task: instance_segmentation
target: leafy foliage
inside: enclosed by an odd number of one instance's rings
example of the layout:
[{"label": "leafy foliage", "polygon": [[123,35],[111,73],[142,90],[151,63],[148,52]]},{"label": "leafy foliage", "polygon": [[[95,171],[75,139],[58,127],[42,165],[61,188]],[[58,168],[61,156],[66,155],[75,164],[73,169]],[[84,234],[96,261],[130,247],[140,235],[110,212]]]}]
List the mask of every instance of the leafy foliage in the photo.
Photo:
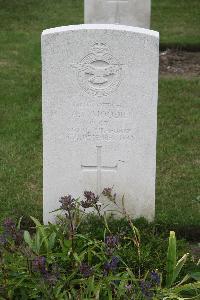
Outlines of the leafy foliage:
[{"label": "leafy foliage", "polygon": [[[114,218],[102,214],[103,208],[97,196],[87,191],[84,195],[85,200],[75,199],[68,195],[60,199],[62,215],[58,216],[58,224],[52,224],[44,225],[32,216],[31,219],[34,224],[34,231],[20,230],[20,221],[17,226],[10,218],[6,219],[3,224],[3,231],[0,237],[0,299],[56,299],[60,300],[71,299],[100,299],[104,300],[116,299],[120,300],[131,299],[141,300],[146,299],[184,299],[184,297],[198,299],[200,291],[200,273],[196,268],[199,262],[195,261],[193,271],[187,274],[182,272],[183,280],[180,276],[189,254],[184,255],[177,263],[176,239],[174,231],[170,233],[166,265],[166,271],[164,267],[165,260],[161,253],[166,252],[167,246],[166,239],[159,250],[162,239],[157,236],[151,245],[152,234],[143,233],[147,223],[144,219],[138,220],[140,230],[133,223],[126,211],[124,205],[124,199],[122,199],[122,212],[123,218],[118,220],[118,227],[114,226]],[[107,197],[119,211],[119,205],[111,189],[107,188],[103,191],[102,195]],[[97,215],[91,214],[88,218],[85,214],[87,208],[92,208],[97,211]],[[98,235],[87,230],[90,224],[94,228],[101,228]],[[144,248],[142,242],[145,236],[147,240]]]}]

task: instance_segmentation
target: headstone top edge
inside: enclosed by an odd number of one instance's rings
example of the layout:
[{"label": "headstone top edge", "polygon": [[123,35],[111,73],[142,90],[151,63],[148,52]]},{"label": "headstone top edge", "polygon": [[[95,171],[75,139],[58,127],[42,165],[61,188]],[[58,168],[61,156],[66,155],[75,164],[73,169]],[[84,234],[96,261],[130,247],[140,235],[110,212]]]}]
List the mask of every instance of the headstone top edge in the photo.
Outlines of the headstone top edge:
[{"label": "headstone top edge", "polygon": [[159,39],[159,32],[156,31],[143,28],[130,26],[125,25],[107,24],[82,24],[78,25],[75,25],[63,26],[52,28],[46,29],[42,32],[42,36],[64,32],[72,31],[85,30],[110,30],[123,31],[137,33],[145,34],[149,36],[152,36],[158,39]]}]

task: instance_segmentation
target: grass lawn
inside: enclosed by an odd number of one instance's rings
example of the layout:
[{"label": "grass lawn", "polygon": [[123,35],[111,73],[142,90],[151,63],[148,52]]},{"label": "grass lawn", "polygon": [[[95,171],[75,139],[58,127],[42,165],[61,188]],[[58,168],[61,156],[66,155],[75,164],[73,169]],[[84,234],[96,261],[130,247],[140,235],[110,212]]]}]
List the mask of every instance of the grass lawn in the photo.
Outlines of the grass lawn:
[{"label": "grass lawn", "polygon": [[[5,33],[11,31],[15,34],[19,34],[23,32],[27,35],[31,33],[31,39],[39,40],[41,31],[47,28],[71,24],[78,24],[83,23],[83,0],[59,0],[55,1],[51,0],[14,0],[10,1],[0,0],[0,12],[1,28]],[[152,0],[152,7],[151,28],[160,32],[161,38],[161,44],[171,46],[169,45],[188,46],[191,48],[195,47],[200,48],[200,38],[199,34],[200,24],[200,0]],[[36,36],[32,35],[36,32]]]},{"label": "grass lawn", "polygon": [[170,79],[161,79],[159,86],[158,124],[157,159],[157,181],[156,206],[157,218],[160,220],[165,220],[175,224],[200,224],[200,205],[194,200],[200,193],[199,189],[200,175],[199,168],[200,164],[199,155],[199,132],[200,128],[199,124],[200,114],[199,98],[200,84],[200,80]]},{"label": "grass lawn", "polygon": [[152,0],[152,29],[156,30],[160,32],[160,39],[161,45],[165,46],[186,47],[191,49],[196,48],[200,49],[200,37],[199,33],[200,27],[200,0]]},{"label": "grass lawn", "polygon": [[[1,42],[0,55],[0,131],[1,135],[0,152],[0,181],[0,219],[8,215],[14,216],[31,215],[41,218],[42,214],[42,135],[41,112],[41,73],[40,50],[40,34],[42,29],[62,25],[83,23],[83,1],[77,0],[61,0],[57,1],[49,0],[20,0],[6,1],[0,0],[0,10],[1,27],[0,38]],[[199,195],[198,184],[200,179],[197,134],[198,130],[197,126],[200,115],[198,108],[199,83],[198,79],[161,78],[159,90],[158,127],[157,178],[156,207],[157,219],[180,224],[199,224],[199,205],[192,201]],[[176,1],[172,0],[160,1],[154,0],[152,10],[153,17],[152,26],[161,32],[161,41],[165,43],[200,45],[198,38],[198,30],[200,23],[198,16],[200,9],[200,1],[196,0],[187,1],[183,0]],[[180,9],[176,9],[176,5],[180,5]]]}]

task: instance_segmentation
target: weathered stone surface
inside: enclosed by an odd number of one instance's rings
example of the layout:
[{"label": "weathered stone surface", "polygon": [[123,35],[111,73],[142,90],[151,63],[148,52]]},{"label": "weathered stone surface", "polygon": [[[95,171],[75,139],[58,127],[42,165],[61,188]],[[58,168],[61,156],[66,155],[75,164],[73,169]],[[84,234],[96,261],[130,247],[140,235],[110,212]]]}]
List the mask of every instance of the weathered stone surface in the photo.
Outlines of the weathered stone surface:
[{"label": "weathered stone surface", "polygon": [[145,28],[150,28],[151,8],[151,0],[84,0],[84,13],[85,23],[92,24],[119,24]]},{"label": "weathered stone surface", "polygon": [[104,187],[114,187],[119,199],[125,194],[125,201],[128,212],[134,217],[142,215],[150,219],[154,217],[156,157],[157,106],[158,69],[159,47],[159,36],[157,32],[127,26],[115,25],[77,25],[44,30],[42,37],[42,62],[43,74],[42,79],[43,101],[43,131],[44,221],[54,221],[54,214],[48,214],[59,206],[58,199],[62,196],[68,194],[78,197],[86,190],[91,190],[99,194]]}]

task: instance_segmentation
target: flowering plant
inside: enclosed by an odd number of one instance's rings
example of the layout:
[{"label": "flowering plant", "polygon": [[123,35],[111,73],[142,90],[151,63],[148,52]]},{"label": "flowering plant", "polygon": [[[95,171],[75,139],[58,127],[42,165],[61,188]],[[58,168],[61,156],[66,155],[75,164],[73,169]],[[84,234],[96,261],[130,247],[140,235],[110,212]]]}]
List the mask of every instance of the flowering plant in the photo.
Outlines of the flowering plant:
[{"label": "flowering plant", "polygon": [[[71,299],[120,299],[139,299],[198,299],[200,290],[199,272],[188,273],[181,281],[180,274],[188,258],[188,254],[184,255],[180,261],[176,262],[176,241],[174,233],[170,233],[167,258],[166,269],[157,269],[158,260],[150,270],[146,269],[145,263],[154,253],[145,256],[142,246],[140,233],[127,213],[124,206],[124,199],[122,199],[122,214],[126,220],[125,230],[117,233],[112,231],[109,222],[109,218],[102,214],[102,205],[99,197],[90,191],[84,191],[84,200],[76,199],[69,195],[61,197],[59,210],[63,211],[63,215],[59,217],[57,224],[42,225],[37,219],[31,217],[35,227],[32,233],[20,230],[20,221],[17,225],[10,219],[6,219],[3,225],[3,231],[0,237],[0,299],[56,299],[60,300]],[[87,220],[85,212],[89,207],[97,211],[98,226],[103,228],[103,239],[92,236],[92,232],[84,233],[80,231]],[[120,210],[117,199],[111,188],[105,188],[102,193],[107,198]],[[130,259],[135,252],[135,263]],[[130,233],[125,231],[129,225]]]}]

